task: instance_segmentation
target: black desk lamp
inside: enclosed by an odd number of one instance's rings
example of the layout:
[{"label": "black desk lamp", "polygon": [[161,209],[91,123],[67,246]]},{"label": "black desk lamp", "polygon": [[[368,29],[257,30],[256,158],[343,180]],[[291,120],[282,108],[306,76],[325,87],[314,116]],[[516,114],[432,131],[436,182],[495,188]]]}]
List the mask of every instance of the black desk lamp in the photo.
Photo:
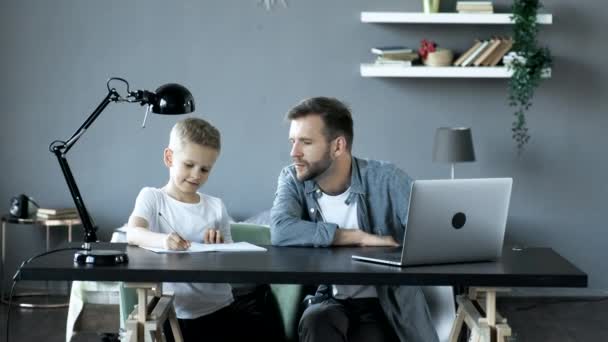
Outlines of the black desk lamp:
[{"label": "black desk lamp", "polygon": [[[67,153],[107,106],[110,102],[121,102],[138,103],[142,105],[148,105],[146,112],[146,118],[150,107],[153,113],[172,115],[189,113],[194,111],[195,105],[192,95],[189,90],[179,84],[171,83],[160,86],[154,93],[144,90],[130,91],[128,82],[121,78],[110,78],[107,82],[108,94],[75,133],[66,141],[56,140],[50,144],[49,149],[57,158],[82,222],[85,231],[83,249],[74,254],[74,262],[78,264],[113,265],[127,262],[128,258],[125,252],[116,250],[91,250],[91,243],[98,241],[96,233],[97,228],[87,210],[67,161],[66,157]],[[120,81],[125,83],[127,93],[126,97],[122,97],[115,89],[110,87],[111,81]]]}]

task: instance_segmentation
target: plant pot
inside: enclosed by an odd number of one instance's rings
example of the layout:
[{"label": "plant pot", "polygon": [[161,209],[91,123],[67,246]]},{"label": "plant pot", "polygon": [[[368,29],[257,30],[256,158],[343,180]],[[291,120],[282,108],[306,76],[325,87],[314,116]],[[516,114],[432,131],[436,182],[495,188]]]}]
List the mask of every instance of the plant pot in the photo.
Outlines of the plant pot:
[{"label": "plant pot", "polygon": [[424,13],[437,13],[439,12],[439,8],[440,0],[422,0],[423,5],[423,9]]},{"label": "plant pot", "polygon": [[442,48],[438,48],[435,52],[428,53],[427,58],[423,60],[423,63],[428,66],[451,66],[453,59],[453,54],[451,50]]}]

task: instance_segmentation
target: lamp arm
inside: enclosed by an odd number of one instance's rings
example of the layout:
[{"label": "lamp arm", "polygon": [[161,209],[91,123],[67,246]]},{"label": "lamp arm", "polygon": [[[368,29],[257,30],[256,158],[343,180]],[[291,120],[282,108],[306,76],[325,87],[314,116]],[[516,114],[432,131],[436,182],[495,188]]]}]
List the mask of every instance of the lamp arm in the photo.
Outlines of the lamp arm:
[{"label": "lamp arm", "polygon": [[65,155],[71,148],[86,131],[103,111],[107,106],[111,102],[117,102],[120,98],[120,96],[114,88],[111,88],[106,96],[93,112],[68,140],[63,144],[62,149]]},{"label": "lamp arm", "polygon": [[[96,232],[97,228],[87,210],[75,180],[69,166],[66,158],[61,149],[54,149],[53,152],[57,158],[65,179],[70,191],[71,195],[80,217],[84,228],[84,239],[85,245],[92,242],[97,242],[97,237]],[[85,249],[89,249],[91,247],[85,246]]]},{"label": "lamp arm", "polygon": [[110,102],[116,102],[120,100],[120,96],[113,87],[106,96],[93,112],[70,138],[67,142],[59,141],[52,142],[49,150],[56,156],[76,207],[82,222],[85,231],[84,240],[84,248],[90,250],[90,243],[98,241],[96,233],[97,228],[87,210],[75,180],[66,158],[66,154],[71,148],[93,123]]}]

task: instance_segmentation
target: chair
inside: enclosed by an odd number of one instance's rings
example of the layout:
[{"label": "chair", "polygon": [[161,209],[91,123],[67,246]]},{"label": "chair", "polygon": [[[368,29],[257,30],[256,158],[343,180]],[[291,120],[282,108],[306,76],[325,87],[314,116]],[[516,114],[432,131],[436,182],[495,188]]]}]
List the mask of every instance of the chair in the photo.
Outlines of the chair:
[{"label": "chair", "polygon": [[[300,305],[304,295],[304,288],[302,285],[288,284],[271,284],[271,290],[279,310],[286,341],[297,341],[298,337],[297,330],[299,321],[298,320]],[[270,230],[268,226],[242,223],[231,224],[231,234],[234,242],[239,242],[243,241],[260,245],[270,245]]]},{"label": "chair", "polygon": [[453,287],[449,286],[423,286],[422,289],[426,299],[434,326],[437,332],[440,342],[448,342],[452,326],[456,316],[454,293]]}]

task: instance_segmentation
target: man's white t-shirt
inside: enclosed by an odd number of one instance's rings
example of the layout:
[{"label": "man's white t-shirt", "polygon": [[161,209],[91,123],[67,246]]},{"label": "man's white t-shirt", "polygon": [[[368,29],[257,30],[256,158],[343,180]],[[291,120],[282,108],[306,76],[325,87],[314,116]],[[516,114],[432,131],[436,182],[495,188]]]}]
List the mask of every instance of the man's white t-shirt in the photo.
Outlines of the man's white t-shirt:
[{"label": "man's white t-shirt", "polygon": [[[341,194],[336,196],[331,196],[324,193],[317,199],[323,220],[326,222],[337,224],[340,229],[360,229],[357,217],[357,205],[356,201],[351,201],[350,205],[345,204],[350,192],[350,188]],[[332,285],[332,293],[333,297],[338,299],[355,298],[362,298],[377,297],[377,293],[374,286],[350,285]]]},{"label": "man's white t-shirt", "polygon": [[[148,222],[150,231],[168,234],[172,232],[171,227],[175,229],[180,236],[190,241],[202,243],[204,231],[208,228],[215,228],[220,230],[225,242],[232,242],[228,214],[221,199],[199,193],[200,199],[199,203],[187,203],[181,202],[171,197],[161,189],[146,187],[141,190],[136,200],[132,216],[137,216],[143,218]],[[230,284],[208,283],[163,283],[163,292],[169,291],[174,293],[174,304],[177,316],[181,319],[191,319],[209,314],[229,305],[234,301]],[[160,212],[164,218],[158,217]]]}]

